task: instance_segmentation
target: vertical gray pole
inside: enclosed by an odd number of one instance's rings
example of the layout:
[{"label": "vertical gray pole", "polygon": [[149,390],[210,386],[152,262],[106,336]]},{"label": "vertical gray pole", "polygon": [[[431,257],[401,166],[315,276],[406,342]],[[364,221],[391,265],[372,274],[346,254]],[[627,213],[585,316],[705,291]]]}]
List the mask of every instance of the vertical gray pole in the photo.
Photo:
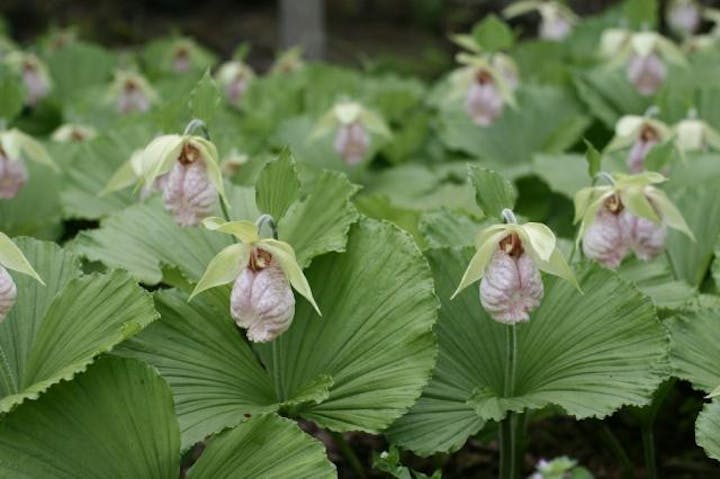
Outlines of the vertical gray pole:
[{"label": "vertical gray pole", "polygon": [[325,51],[324,4],[324,0],[280,0],[280,24],[281,44],[284,49],[297,45],[302,46],[305,58],[317,60],[323,58]]}]

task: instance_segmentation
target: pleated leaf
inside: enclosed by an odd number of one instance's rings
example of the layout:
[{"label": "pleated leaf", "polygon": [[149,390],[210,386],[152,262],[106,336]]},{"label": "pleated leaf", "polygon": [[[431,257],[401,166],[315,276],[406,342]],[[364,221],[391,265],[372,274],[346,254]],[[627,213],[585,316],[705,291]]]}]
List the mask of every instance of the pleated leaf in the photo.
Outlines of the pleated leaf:
[{"label": "pleated leaf", "polygon": [[295,316],[291,328],[272,343],[249,348],[242,330],[236,328],[229,314],[228,288],[212,289],[186,304],[186,295],[175,292],[158,294],[157,303],[162,319],[126,344],[118,353],[143,359],[157,367],[173,389],[185,448],[212,432],[236,425],[245,418],[280,408],[285,413],[306,418],[335,430],[380,431],[412,405],[429,377],[436,353],[435,339],[432,333],[437,308],[429,267],[409,236],[389,224],[365,220],[351,230],[346,253],[319,256],[305,272],[323,315],[320,319],[309,303],[298,297]]},{"label": "pleated leaf", "polygon": [[105,479],[109,478],[126,479],[148,478],[173,479],[178,477],[180,463],[178,426],[174,416],[172,398],[167,384],[148,366],[140,362],[116,358],[103,358],[74,380],[54,385],[40,400],[24,403],[0,423],[0,476],[21,479],[51,478],[58,479]]},{"label": "pleated leaf", "polygon": [[702,308],[697,310],[679,313],[666,321],[671,337],[671,359],[674,375],[691,382],[693,386],[705,392],[709,392],[720,385],[720,311],[716,308]]},{"label": "pleated leaf", "polygon": [[720,400],[716,399],[707,404],[699,415],[696,424],[696,443],[703,448],[708,456],[719,461],[720,461]]},{"label": "pleated leaf", "polygon": [[228,293],[212,290],[188,302],[185,294],[172,290],[156,294],[156,307],[162,318],[121,346],[113,353],[141,359],[155,366],[171,386],[185,449],[209,434],[237,424],[248,418],[264,412],[275,410],[277,401],[270,378],[257,360],[242,333],[229,318]]},{"label": "pleated leaf", "polygon": [[437,329],[440,351],[434,375],[417,404],[391,427],[388,433],[391,441],[424,455],[457,449],[489,419],[499,420],[510,410],[537,409],[553,403],[578,418],[607,416],[625,404],[641,405],[648,403],[655,388],[667,375],[667,334],[656,317],[651,301],[610,271],[595,266],[583,265],[576,275],[585,294],[581,294],[568,283],[551,277],[544,277],[546,288],[543,304],[533,313],[528,323],[518,325],[518,360],[513,395],[505,398],[506,327],[492,320],[482,308],[476,288],[469,288],[452,301],[448,300],[473,253],[473,248],[460,250],[441,249],[428,252],[442,306]]},{"label": "pleated leaf", "polygon": [[245,479],[278,478],[311,479],[336,478],[335,467],[328,459],[322,444],[301,431],[294,422],[274,415],[265,415],[248,421],[212,439],[197,462],[188,472],[187,479],[211,479],[227,477],[241,477]]},{"label": "pleated leaf", "polygon": [[43,287],[27,277],[16,275],[15,279],[18,289],[18,302],[0,327],[0,358],[2,362],[0,412],[5,412],[29,398],[35,399],[52,384],[71,378],[90,364],[97,355],[110,350],[119,343],[138,332],[157,317],[150,296],[138,287],[125,272],[116,271],[103,275],[96,274],[81,276],[76,258],[51,244],[21,238],[17,244],[48,285]]}]

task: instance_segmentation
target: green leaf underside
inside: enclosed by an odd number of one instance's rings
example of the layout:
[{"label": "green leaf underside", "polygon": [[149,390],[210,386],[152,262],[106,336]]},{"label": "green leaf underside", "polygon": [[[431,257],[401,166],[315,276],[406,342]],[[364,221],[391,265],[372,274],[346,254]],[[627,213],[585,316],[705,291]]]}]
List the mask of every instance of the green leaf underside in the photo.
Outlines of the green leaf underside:
[{"label": "green leaf underside", "polygon": [[326,254],[316,259],[306,273],[324,317],[319,319],[307,301],[299,300],[291,328],[272,343],[254,346],[267,370],[259,364],[246,344],[242,331],[235,327],[229,315],[228,290],[219,288],[199,296],[188,305],[183,294],[176,292],[159,293],[157,302],[162,318],[123,346],[117,353],[141,358],[156,366],[173,388],[185,448],[209,433],[240,423],[246,413],[252,416],[277,409],[280,404],[291,407],[294,414],[335,430],[381,431],[411,406],[429,377],[435,356],[435,340],[432,332],[437,306],[427,264],[408,235],[386,223],[364,220],[352,229],[345,254]]},{"label": "green leaf underside", "polygon": [[6,320],[0,326],[0,355],[2,370],[0,374],[0,411],[5,412],[28,398],[35,398],[52,384],[71,377],[88,366],[98,354],[109,350],[128,337],[136,333],[156,318],[150,297],[135,285],[126,273],[117,271],[104,275],[80,276],[79,263],[75,257],[53,245],[21,238],[17,243],[45,280],[48,287],[43,287],[29,277],[17,275],[18,301]]},{"label": "green leaf underside", "polygon": [[323,444],[306,434],[292,421],[271,414],[251,419],[228,431],[212,439],[198,460],[188,472],[188,479],[235,477],[250,479],[271,478],[320,479],[337,477],[335,467],[328,459]]},{"label": "green leaf underside", "polygon": [[717,398],[710,403],[706,405],[699,415],[696,424],[696,443],[703,448],[708,456],[720,461],[720,400]]},{"label": "green leaf underside", "polygon": [[162,318],[116,349],[114,354],[141,359],[155,366],[172,387],[184,450],[207,435],[238,424],[247,417],[275,410],[277,401],[270,378],[258,362],[243,335],[230,318],[227,289],[218,288],[198,296],[188,304],[186,295],[174,290],[160,292],[156,296],[156,307]]},{"label": "green leaf underside", "polygon": [[73,380],[55,385],[37,401],[26,402],[0,423],[0,476],[21,479],[51,478],[124,479],[151,478],[177,478],[179,473],[179,432],[173,411],[172,398],[166,383],[148,366],[140,362],[115,358],[103,358]]},{"label": "green leaf underside", "polygon": [[457,449],[488,419],[501,419],[508,410],[537,409],[549,404],[556,404],[578,418],[606,416],[623,405],[647,403],[653,391],[666,375],[667,337],[649,300],[614,274],[598,267],[584,265],[578,275],[584,295],[579,294],[568,282],[545,277],[546,290],[542,306],[532,314],[529,323],[518,325],[518,360],[514,396],[503,398],[505,363],[505,326],[491,320],[481,307],[476,288],[469,288],[453,301],[448,299],[472,254],[472,248],[461,250],[430,250],[429,256],[442,306],[437,330],[440,352],[433,378],[416,405],[389,429],[390,440],[423,455]]},{"label": "green leaf underside", "polygon": [[675,376],[690,381],[694,387],[706,392],[709,392],[720,385],[720,311],[716,308],[703,309],[696,311],[690,311],[678,314],[666,321],[671,337],[671,363]]}]

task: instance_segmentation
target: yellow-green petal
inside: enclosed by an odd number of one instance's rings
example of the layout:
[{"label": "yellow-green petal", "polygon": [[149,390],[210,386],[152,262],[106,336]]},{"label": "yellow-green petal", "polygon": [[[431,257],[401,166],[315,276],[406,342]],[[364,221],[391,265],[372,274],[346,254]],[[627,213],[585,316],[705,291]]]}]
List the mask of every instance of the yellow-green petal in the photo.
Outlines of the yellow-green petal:
[{"label": "yellow-green petal", "polygon": [[221,250],[209,263],[203,275],[197,284],[189,298],[188,301],[192,300],[195,296],[203,291],[234,281],[245,267],[247,267],[251,248],[248,244],[236,243]]},{"label": "yellow-green petal", "polygon": [[7,152],[10,157],[19,158],[21,157],[50,167],[56,171],[59,171],[59,167],[50,157],[43,145],[32,137],[14,128],[2,134],[0,138],[3,147]]},{"label": "yellow-green petal", "polygon": [[184,138],[180,135],[163,135],[152,140],[143,151],[142,162],[142,178],[145,184],[152,184],[156,178],[168,172],[181,153],[184,142]]},{"label": "yellow-green petal", "polygon": [[122,164],[120,168],[115,172],[106,185],[100,192],[99,195],[103,196],[128,187],[136,183],[138,179],[131,160],[129,160]]},{"label": "yellow-green petal", "polygon": [[574,272],[565,259],[557,247],[552,253],[547,262],[539,258],[533,258],[535,261],[538,269],[552,275],[557,276],[567,281],[581,292],[582,291],[576,278]]},{"label": "yellow-green petal", "polygon": [[247,244],[252,244],[256,242],[260,239],[258,229],[255,223],[245,220],[227,221],[221,218],[215,217],[208,217],[203,220],[203,224],[206,229],[231,234],[241,241]]},{"label": "yellow-green petal", "polygon": [[629,211],[636,216],[648,219],[656,223],[660,223],[661,219],[648,199],[646,195],[645,188],[633,187],[624,190],[620,193],[622,202]]},{"label": "yellow-green petal", "polygon": [[696,240],[693,233],[688,226],[681,213],[663,191],[655,188],[650,188],[646,193],[660,214],[663,223],[670,227],[683,233],[695,242]]},{"label": "yellow-green petal", "polygon": [[8,236],[3,233],[0,233],[0,264],[6,268],[28,275],[32,277],[42,284],[46,285],[25,257],[22,252],[11,240]]},{"label": "yellow-green petal", "polygon": [[301,295],[307,299],[321,317],[321,313],[315,301],[311,290],[307,280],[302,270],[297,261],[293,248],[287,243],[278,240],[270,239],[261,239],[258,244],[259,247],[271,253],[274,260],[277,260],[286,277],[294,289]]},{"label": "yellow-green petal", "polygon": [[521,225],[520,231],[525,238],[520,238],[524,241],[526,240],[528,244],[524,244],[525,248],[530,248],[544,261],[548,261],[556,247],[556,238],[551,229],[542,223],[531,222]]},{"label": "yellow-green petal", "polygon": [[[507,231],[504,227],[500,232],[496,229],[489,234],[483,236],[483,241],[479,243],[476,252],[470,261],[456,290],[451,297],[452,300],[463,290],[470,285],[483,277],[486,267],[492,256],[498,248],[498,243],[503,237],[507,235]],[[495,225],[498,226],[506,226],[504,225]]]}]

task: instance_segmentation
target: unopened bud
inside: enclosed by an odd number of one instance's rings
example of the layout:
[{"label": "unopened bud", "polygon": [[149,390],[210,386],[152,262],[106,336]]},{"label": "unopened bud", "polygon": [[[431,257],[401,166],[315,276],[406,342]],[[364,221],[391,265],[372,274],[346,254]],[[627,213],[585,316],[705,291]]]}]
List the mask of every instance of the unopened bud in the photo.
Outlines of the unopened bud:
[{"label": "unopened bud", "polygon": [[208,178],[204,161],[199,155],[198,150],[186,144],[181,155],[165,178],[157,185],[162,187],[166,208],[174,215],[176,223],[182,226],[193,226],[199,224],[203,218],[211,215],[217,196],[217,191]]},{"label": "unopened bud", "polygon": [[641,95],[647,96],[654,95],[663,83],[667,75],[667,67],[659,56],[654,52],[647,55],[642,55],[634,54],[630,59],[627,65],[627,78]]},{"label": "unopened bud", "polygon": [[0,147],[0,198],[5,199],[9,199],[14,198],[20,189],[24,186],[28,179],[28,173],[26,168],[22,161],[9,158],[5,152]]},{"label": "unopened bud", "polygon": [[529,320],[529,313],[538,307],[544,295],[544,289],[539,270],[529,255],[522,251],[522,247],[517,244],[507,243],[505,247],[501,246],[494,254],[486,269],[479,288],[481,302],[484,308],[494,320],[506,324],[512,324]]},{"label": "unopened bud", "polygon": [[501,116],[504,104],[502,95],[495,81],[489,73],[481,70],[477,75],[467,94],[465,105],[466,110],[471,119],[479,126],[487,126],[491,124]]},{"label": "unopened bud", "polygon": [[16,286],[12,278],[8,272],[4,267],[0,266],[0,321],[4,320],[14,305],[17,297],[17,291]]},{"label": "unopened bud", "polygon": [[[235,281],[231,295],[231,314],[237,325],[242,328],[247,330],[247,336],[250,341],[257,342],[267,342],[273,340],[289,328],[294,316],[295,306],[295,299],[288,281],[279,265],[265,252],[255,250],[251,256],[251,263],[243,270]],[[257,260],[253,263],[252,256],[256,256]]]},{"label": "unopened bud", "polygon": [[341,125],[338,130],[335,138],[334,147],[336,151],[344,160],[349,165],[355,165],[361,162],[365,156],[370,146],[370,138],[362,124],[356,121],[356,122]]}]

